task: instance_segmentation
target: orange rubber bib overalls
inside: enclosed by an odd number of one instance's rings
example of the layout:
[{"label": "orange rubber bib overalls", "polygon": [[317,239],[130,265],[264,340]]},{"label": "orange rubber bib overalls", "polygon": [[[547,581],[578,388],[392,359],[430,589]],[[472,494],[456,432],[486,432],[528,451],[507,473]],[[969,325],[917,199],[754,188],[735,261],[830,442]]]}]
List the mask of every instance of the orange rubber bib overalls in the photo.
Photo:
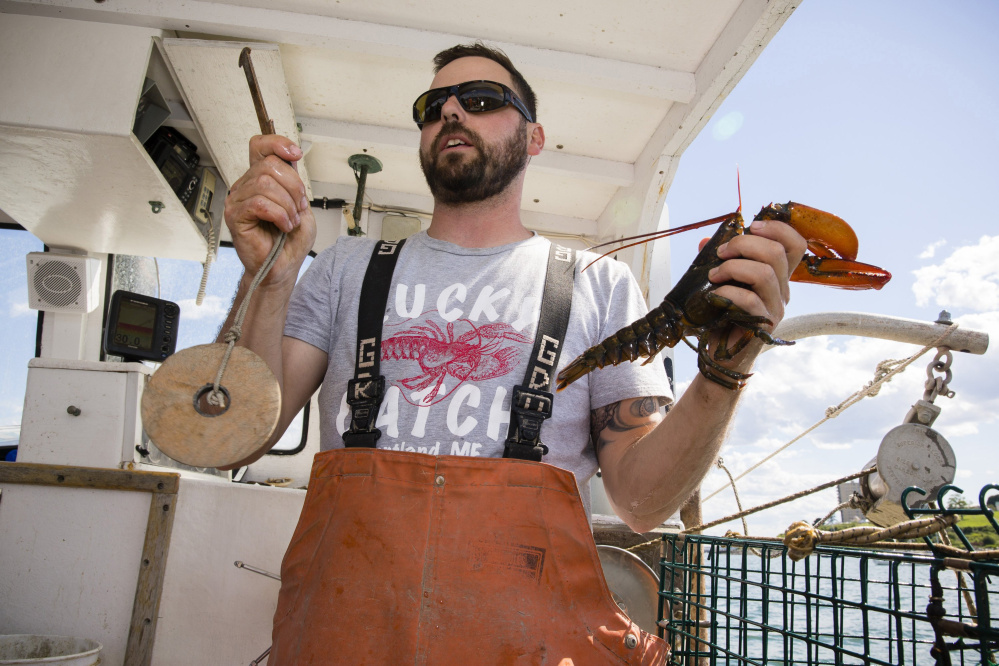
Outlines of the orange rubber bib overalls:
[{"label": "orange rubber bib overalls", "polygon": [[[355,448],[346,434],[347,448],[317,454],[303,511],[281,568],[282,582],[274,624],[270,666],[302,666],[315,664],[524,665],[580,666],[604,664],[665,665],[669,648],[662,640],[641,630],[614,602],[607,587],[573,473],[543,463],[517,459],[484,459],[371,449],[377,438],[374,415],[352,406],[351,431],[365,430],[366,444]],[[517,386],[512,402],[530,407],[533,394]],[[352,379],[347,398],[366,394],[367,384]],[[514,419],[523,428],[530,420]]]}]

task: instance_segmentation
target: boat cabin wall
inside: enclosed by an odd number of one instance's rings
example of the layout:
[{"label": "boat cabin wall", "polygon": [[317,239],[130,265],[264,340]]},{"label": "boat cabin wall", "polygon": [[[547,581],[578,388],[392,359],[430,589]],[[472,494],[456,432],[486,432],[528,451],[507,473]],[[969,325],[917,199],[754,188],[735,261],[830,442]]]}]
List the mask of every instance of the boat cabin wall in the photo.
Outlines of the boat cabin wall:
[{"label": "boat cabin wall", "polygon": [[[102,343],[107,304],[119,280],[111,278],[125,265],[147,263],[153,276],[149,287],[130,289],[157,297],[160,268],[153,259],[187,261],[197,275],[182,286],[193,302],[209,245],[204,229],[197,225],[137,136],[140,100],[154,82],[170,115],[165,125],[174,127],[197,146],[202,166],[214,166],[209,149],[186,110],[161,46],[164,31],[148,28],[3,13],[0,23],[0,85],[5,101],[0,107],[0,196],[0,222],[21,226],[45,245],[50,258],[64,255],[70,264],[86,258],[97,297],[87,312],[47,307],[42,302],[28,305],[41,307],[37,353],[41,358],[95,363],[103,360]],[[260,472],[260,481],[273,476],[293,477],[302,486],[308,473],[308,462],[289,470],[290,456]],[[340,210],[317,211],[324,220],[323,243],[331,243],[343,226]],[[221,204],[226,187],[220,182],[216,203]],[[216,297],[228,306],[232,290]],[[213,342],[213,330],[195,344]],[[25,256],[9,257],[24,266]],[[220,204],[216,209],[219,227],[222,219]],[[197,319],[204,312],[188,312]],[[121,408],[135,411],[137,404]]]},{"label": "boat cabin wall", "polygon": [[[170,39],[164,31],[139,27],[4,13],[0,28],[0,88],[12,103],[0,106],[0,176],[6,184],[0,192],[0,210],[56,252],[89,257],[97,262],[98,303],[88,314],[48,311],[41,317],[40,357],[93,362],[102,360],[103,323],[114,283],[109,276],[124,258],[180,259],[196,265],[204,261],[209,246],[205,231],[192,219],[134,132],[141,98],[152,80],[164,97],[171,116],[164,121],[197,145],[202,165],[215,166],[214,155],[220,151],[200,133],[207,121],[190,115],[184,101],[192,92],[184,90],[167,54],[170,43],[197,41]],[[429,197],[378,188],[380,183],[392,183],[392,175],[383,172],[369,179],[359,227],[371,238],[397,239],[429,226]],[[318,228],[316,253],[350,231],[357,190],[351,185],[313,181],[313,200],[343,200],[343,207],[313,208]],[[300,461],[318,444],[317,419],[311,419],[304,438],[306,450],[299,456],[267,456],[247,472],[250,479],[290,478],[297,487],[307,480],[308,466]],[[557,236],[558,242],[580,249],[586,247],[580,239]],[[218,231],[223,241],[229,239],[217,207]],[[192,300],[197,288],[197,277],[185,288]],[[214,294],[228,306],[231,293]],[[217,188],[219,205],[226,186],[223,180]],[[196,343],[212,342],[214,330]],[[255,50],[263,57],[266,44]]]}]

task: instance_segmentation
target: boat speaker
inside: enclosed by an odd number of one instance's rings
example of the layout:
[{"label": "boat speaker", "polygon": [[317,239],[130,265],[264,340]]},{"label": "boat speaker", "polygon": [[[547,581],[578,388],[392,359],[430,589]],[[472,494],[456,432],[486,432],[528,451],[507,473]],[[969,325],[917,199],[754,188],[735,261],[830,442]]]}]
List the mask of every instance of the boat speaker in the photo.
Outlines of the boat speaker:
[{"label": "boat speaker", "polygon": [[85,256],[47,252],[34,252],[27,255],[28,304],[31,309],[56,312],[85,314],[94,310],[99,303],[99,291],[98,276],[100,263],[97,259]]}]

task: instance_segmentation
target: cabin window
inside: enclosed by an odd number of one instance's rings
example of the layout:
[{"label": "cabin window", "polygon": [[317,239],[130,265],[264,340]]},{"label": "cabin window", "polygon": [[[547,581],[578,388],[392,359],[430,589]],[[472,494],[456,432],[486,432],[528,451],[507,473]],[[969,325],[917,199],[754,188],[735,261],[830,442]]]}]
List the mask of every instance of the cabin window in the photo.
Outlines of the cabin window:
[{"label": "cabin window", "polygon": [[[212,264],[203,301],[199,307],[195,302],[202,278],[202,266],[198,262],[116,255],[113,289],[123,289],[154,296],[177,303],[181,311],[176,350],[213,342],[225,321],[243,270],[234,248],[227,244],[219,248],[218,256]],[[308,431],[308,404],[294,419],[283,436],[269,453],[280,455],[295,454],[304,448]],[[303,272],[313,260],[310,255],[303,266]]]},{"label": "cabin window", "polygon": [[16,455],[15,450],[19,439],[27,376],[28,361],[37,355],[39,312],[28,307],[26,257],[27,253],[43,251],[43,244],[34,235],[15,225],[3,225],[0,229],[0,286],[5,325],[0,326],[0,347],[3,351],[0,361],[0,461],[13,460]]}]

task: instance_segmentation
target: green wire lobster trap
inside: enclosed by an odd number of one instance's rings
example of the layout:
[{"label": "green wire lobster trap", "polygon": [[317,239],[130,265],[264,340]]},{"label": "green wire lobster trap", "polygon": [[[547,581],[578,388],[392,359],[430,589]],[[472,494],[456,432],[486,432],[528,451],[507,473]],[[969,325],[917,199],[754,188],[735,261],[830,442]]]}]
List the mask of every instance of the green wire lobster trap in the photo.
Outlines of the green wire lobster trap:
[{"label": "green wire lobster trap", "polygon": [[[947,552],[961,551],[960,556],[945,556],[941,550],[915,552],[821,545],[800,562],[791,561],[782,542],[758,539],[664,534],[660,564],[659,633],[672,647],[671,663],[677,666],[826,664],[917,665],[921,664],[993,666],[999,657],[999,628],[992,615],[999,606],[999,560],[993,551],[975,553],[964,533],[952,527],[965,548],[950,548]],[[984,515],[998,535],[999,527],[990,509],[961,509],[957,510],[919,510],[920,515],[954,513]],[[986,491],[999,486],[987,486],[981,494],[983,508]]]}]

